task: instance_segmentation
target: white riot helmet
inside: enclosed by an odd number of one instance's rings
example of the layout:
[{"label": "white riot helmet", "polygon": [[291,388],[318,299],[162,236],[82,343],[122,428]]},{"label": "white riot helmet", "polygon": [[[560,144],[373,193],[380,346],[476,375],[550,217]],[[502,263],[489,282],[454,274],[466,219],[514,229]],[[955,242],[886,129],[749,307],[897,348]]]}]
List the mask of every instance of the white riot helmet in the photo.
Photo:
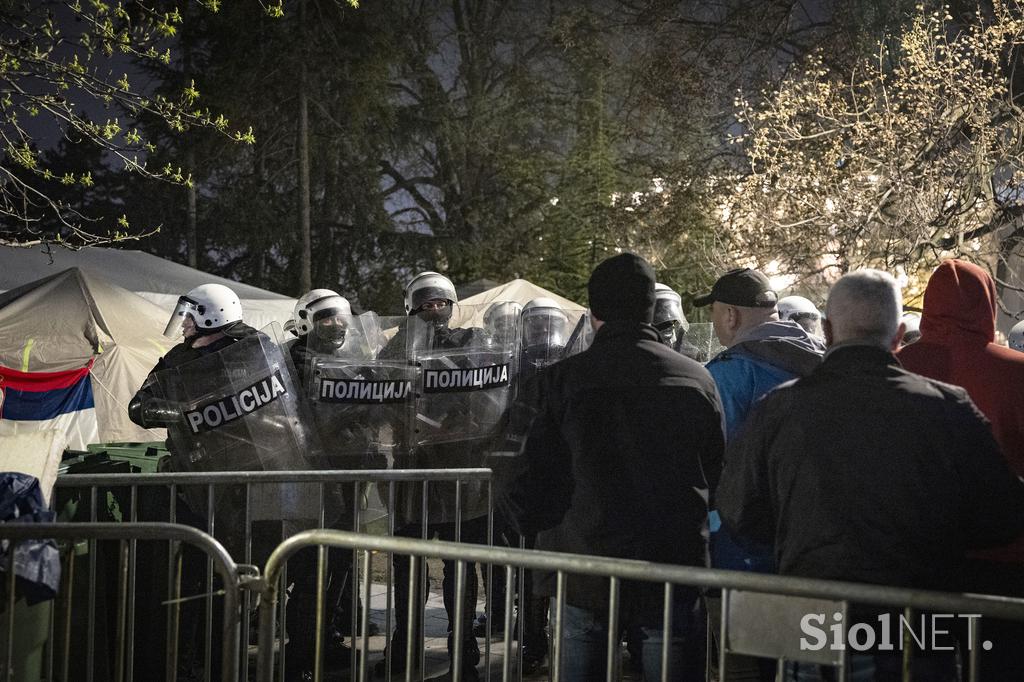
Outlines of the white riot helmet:
[{"label": "white riot helmet", "polygon": [[502,340],[515,340],[512,335],[524,307],[514,300],[505,302],[497,302],[488,307],[483,318],[485,328],[492,336]]},{"label": "white riot helmet", "polygon": [[921,315],[915,312],[904,312],[901,318],[901,322],[905,325],[905,330],[901,342],[902,345],[909,345],[919,340],[921,336],[920,327]]},{"label": "white riot helmet", "polygon": [[668,286],[661,283],[655,283],[655,308],[652,322],[654,326],[660,330],[673,326],[681,327],[683,333],[689,330],[689,324],[682,309],[680,295]]},{"label": "white riot helmet", "polygon": [[406,288],[404,301],[406,313],[411,314],[417,312],[424,303],[431,300],[446,300],[450,306],[459,301],[454,286],[448,278],[436,272],[427,271],[419,274],[412,279]]},{"label": "white riot helmet", "polygon": [[164,331],[164,335],[169,338],[175,338],[180,334],[186,315],[191,316],[195,324],[197,333],[204,334],[215,332],[226,326],[242,319],[242,308],[237,295],[228,287],[218,284],[205,284],[191,290],[185,296],[180,296],[170,319]]},{"label": "white riot helmet", "polygon": [[332,290],[324,289],[313,289],[298,299],[294,308],[292,321],[294,328],[293,333],[298,337],[304,336],[313,330],[314,318],[318,315],[322,318],[328,315],[340,315],[351,316],[351,310],[349,301]]},{"label": "white riot helmet", "polygon": [[1010,330],[1007,338],[1009,347],[1015,350],[1024,352],[1024,320],[1016,323]]},{"label": "white riot helmet", "polygon": [[780,320],[795,322],[802,327],[809,333],[821,336],[821,313],[813,303],[805,297],[794,295],[781,298],[777,304],[777,309]]},{"label": "white riot helmet", "polygon": [[568,323],[568,317],[555,300],[547,297],[538,297],[528,302],[523,308],[522,316],[523,344],[528,348],[539,346],[556,347],[563,347],[567,341]]}]

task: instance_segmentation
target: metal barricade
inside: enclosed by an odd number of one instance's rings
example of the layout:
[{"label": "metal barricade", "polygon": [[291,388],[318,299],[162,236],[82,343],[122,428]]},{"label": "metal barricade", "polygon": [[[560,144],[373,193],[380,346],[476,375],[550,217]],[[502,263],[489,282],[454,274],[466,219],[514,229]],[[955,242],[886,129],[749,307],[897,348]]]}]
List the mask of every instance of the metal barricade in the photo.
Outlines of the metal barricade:
[{"label": "metal barricade", "polygon": [[[83,491],[81,506],[87,505],[89,523],[115,516],[128,523],[161,521],[195,527],[214,537],[226,537],[223,541],[242,566],[264,562],[283,537],[307,528],[373,529],[393,535],[396,531],[427,538],[428,501],[434,486],[448,486],[454,502],[454,540],[462,540],[464,489],[468,483],[484,490],[487,514],[475,520],[476,528],[486,521],[486,538],[472,538],[492,545],[494,525],[490,469],[424,469],[420,470],[334,470],[131,474],[76,474],[57,478],[54,500],[66,502],[67,493]],[[257,488],[271,486],[291,486],[314,495],[311,517],[281,529],[281,536],[261,552],[250,505]],[[312,575],[293,578],[312,580],[315,593],[316,643],[316,668],[321,671],[324,651],[325,587],[331,570],[325,548],[319,549]],[[239,536],[218,519],[218,488],[240,488],[241,508],[231,512],[228,522],[243,525]],[[206,560],[204,586],[188,597],[204,600],[203,626],[208,632],[214,626],[213,562]],[[249,668],[250,621],[243,615],[237,641],[239,645],[236,666],[240,679],[248,679]],[[203,488],[210,512],[205,518],[193,513],[178,494],[186,486]],[[354,641],[358,626],[359,594],[352,588],[348,629]],[[391,632],[391,564],[386,569],[388,613],[384,631]],[[285,632],[288,617],[283,599],[278,606],[278,632]],[[342,486],[350,508],[340,511],[332,493]],[[206,680],[210,677],[211,643],[207,637],[203,658]],[[246,590],[241,593],[242,614],[251,613],[252,591]],[[396,500],[403,500],[408,520],[396,522]],[[278,578],[283,586],[298,585],[284,570]],[[130,661],[134,643],[131,638],[118,644],[127,648]],[[282,645],[278,668],[285,671],[286,653]],[[175,570],[169,553],[166,570],[169,580]],[[486,604],[490,604],[491,582],[488,578]],[[125,679],[134,680],[130,664]],[[348,579],[342,566],[343,575],[334,579]],[[135,591],[133,573],[130,594]],[[490,641],[484,643],[489,656]]]},{"label": "metal barricade", "polygon": [[[63,544],[61,585],[49,621],[48,653],[43,662],[42,679],[63,681],[103,679],[119,681],[132,679],[136,614],[149,608],[156,612],[167,606],[169,623],[174,621],[181,594],[173,589],[165,595],[151,594],[140,597],[135,591],[136,567],[135,561],[139,543],[172,543],[178,547],[190,546],[203,552],[221,579],[223,602],[220,638],[222,643],[218,665],[222,682],[236,682],[238,678],[240,605],[239,590],[247,569],[236,565],[223,546],[208,535],[192,528],[168,523],[74,523],[30,524],[0,523],[0,531],[9,559],[6,570],[6,599],[3,679],[26,679],[24,671],[14,670],[15,596],[14,546],[21,541],[51,539]],[[101,541],[118,541],[116,570],[104,577],[116,583],[116,597],[105,600],[107,605],[114,604],[115,608],[103,618],[97,618],[97,555]],[[73,627],[77,565],[76,543],[87,541],[89,558],[86,618],[79,621],[86,631]],[[174,639],[168,636],[160,679],[176,680],[178,650]],[[115,633],[114,645],[97,652],[96,635],[112,622]],[[84,660],[72,656],[72,642],[85,644]],[[208,650],[206,671],[211,671],[211,656]],[[157,648],[157,642],[146,642],[147,646]]]},{"label": "metal barricade", "polygon": [[[376,552],[409,556],[410,576],[416,576],[416,565],[430,557],[457,562],[455,601],[462,600],[466,586],[467,563],[503,566],[510,586],[515,568],[545,570],[558,576],[551,620],[551,679],[556,682],[562,678],[566,581],[569,575],[601,576],[609,580],[606,680],[618,680],[621,667],[619,620],[623,585],[633,581],[663,584],[662,632],[672,633],[674,589],[681,587],[722,590],[722,624],[718,679],[724,679],[730,654],[747,654],[778,659],[780,671],[786,661],[798,660],[839,666],[839,680],[847,680],[849,656],[845,649],[808,653],[799,641],[784,641],[780,634],[798,632],[787,619],[807,609],[834,609],[845,615],[853,604],[899,609],[909,621],[915,613],[929,612],[1024,621],[1024,600],[976,595],[963,595],[880,586],[657,564],[631,560],[393,537],[380,537],[340,531],[318,530],[301,532],[285,541],[269,557],[262,582],[257,660],[257,680],[271,682],[274,678],[274,632],[277,607],[281,594],[279,579],[290,556],[309,546],[346,548],[360,553],[363,573],[369,575],[371,554]],[[463,679],[461,648],[466,624],[461,608],[456,610],[452,624],[454,649],[451,659],[451,680]],[[512,680],[511,649],[512,589],[506,593],[505,634],[503,645],[502,680]],[[982,626],[979,621],[969,632],[967,680],[976,681],[978,648]],[[671,680],[669,647],[661,647],[660,680]],[[360,657],[356,679],[368,680],[368,655]],[[368,652],[368,613],[363,611],[361,649]],[[414,679],[414,665],[406,666],[406,682]],[[413,608],[424,609],[409,601],[409,623],[413,622]],[[369,579],[363,581],[364,597],[369,600]],[[411,659],[412,637],[408,637],[407,661]],[[909,680],[909,669],[905,667],[904,680]],[[489,660],[485,675],[490,678]],[[418,680],[425,672],[420,666]]]}]

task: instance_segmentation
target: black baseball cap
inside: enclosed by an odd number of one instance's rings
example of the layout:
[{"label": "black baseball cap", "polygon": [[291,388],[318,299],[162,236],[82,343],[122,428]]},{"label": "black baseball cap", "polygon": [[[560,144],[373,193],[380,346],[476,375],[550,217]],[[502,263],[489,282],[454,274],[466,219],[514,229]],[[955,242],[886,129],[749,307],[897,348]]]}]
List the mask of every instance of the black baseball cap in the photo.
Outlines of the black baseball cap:
[{"label": "black baseball cap", "polygon": [[710,293],[694,299],[693,304],[699,307],[708,305],[715,301],[735,306],[746,307],[773,308],[779,299],[776,293],[771,287],[769,279],[760,271],[749,268],[739,268],[728,271],[715,282]]}]

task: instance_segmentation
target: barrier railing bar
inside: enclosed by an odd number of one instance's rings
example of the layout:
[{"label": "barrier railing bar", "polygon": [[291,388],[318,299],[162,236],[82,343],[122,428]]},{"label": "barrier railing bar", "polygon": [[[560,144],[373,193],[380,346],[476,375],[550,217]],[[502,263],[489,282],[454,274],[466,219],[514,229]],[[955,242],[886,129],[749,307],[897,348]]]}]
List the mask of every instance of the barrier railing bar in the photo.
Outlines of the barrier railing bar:
[{"label": "barrier railing bar", "polygon": [[[516,682],[522,682],[523,678],[523,660],[522,649],[524,641],[526,623],[527,619],[521,616],[525,610],[533,607],[524,600],[526,580],[526,567],[520,566],[515,568],[520,592],[520,598],[519,611],[520,617],[516,625],[518,646],[517,651]],[[525,536],[519,536],[518,549],[525,550]],[[535,607],[537,604],[537,600],[533,599]],[[532,593],[529,597],[533,598]]]},{"label": "barrier railing bar", "polygon": [[466,583],[466,562],[457,560],[456,565],[455,594],[454,605],[455,610],[452,636],[454,640],[452,658],[450,662],[453,680],[461,680],[463,664],[463,635],[466,625],[465,621]]},{"label": "barrier railing bar", "polygon": [[560,682],[563,661],[564,627],[566,604],[565,592],[566,588],[566,573],[559,569],[556,574],[556,584],[555,611],[552,615],[555,624],[552,637],[550,670],[552,682]]},{"label": "barrier railing bar", "polygon": [[[135,598],[137,577],[137,542],[134,538],[129,541],[129,566],[127,615],[128,613],[126,652],[126,680],[134,681],[134,664],[135,612],[136,602]],[[138,486],[132,486],[130,493],[130,503],[131,507],[130,518],[131,523],[138,523]]]},{"label": "barrier railing bar", "polygon": [[[493,586],[493,568],[492,564],[481,565],[481,578],[485,578],[484,603],[485,626],[484,639],[484,660],[489,663],[485,667],[485,682],[491,682],[491,668],[489,664],[491,657],[491,640],[492,632],[494,591]],[[487,517],[486,542],[487,546],[494,546],[493,507],[491,481],[487,481]],[[514,583],[506,583],[506,594],[514,591]]]},{"label": "barrier railing bar", "polygon": [[[422,639],[425,634],[425,609],[427,589],[427,580],[428,566],[424,556],[418,578],[420,586],[418,593],[410,593],[410,600],[416,601],[419,615],[418,626],[418,638]],[[421,513],[421,539],[425,541],[428,537],[428,500],[429,480],[424,480],[422,486]],[[426,646],[419,646],[417,654],[418,659],[419,681],[423,682],[426,668],[425,659]],[[409,640],[413,639],[410,631]],[[407,666],[411,662],[407,661]]]},{"label": "barrier railing bar", "polygon": [[66,603],[64,629],[62,659],[61,671],[62,673],[61,680],[69,680],[71,630],[74,588],[74,580],[76,560],[75,561],[76,553],[74,545],[72,542],[68,556],[68,568],[67,591],[65,598]]},{"label": "barrier railing bar", "polygon": [[731,596],[731,590],[724,588],[721,590],[720,609],[721,616],[720,620],[719,661],[718,679],[723,680],[728,679],[727,671],[728,669],[727,663],[728,655],[727,651],[728,647],[728,622],[729,604]]},{"label": "barrier railing bar", "polygon": [[[406,682],[413,682],[413,671],[416,667],[413,660],[414,654],[414,640],[413,636],[415,617],[420,608],[415,597],[416,585],[420,582],[419,575],[419,557],[410,554],[409,595],[407,610],[406,653],[406,665],[405,678]],[[387,632],[388,637],[392,636]]]},{"label": "barrier railing bar", "polygon": [[115,628],[116,636],[116,650],[114,664],[115,682],[124,682],[127,627],[127,618],[129,571],[129,547],[127,542],[123,540],[119,542],[118,571],[118,589]]},{"label": "barrier railing bar", "polygon": [[136,474],[67,474],[57,477],[55,486],[76,488],[96,486],[118,486],[135,485],[144,486],[193,485],[215,485],[258,483],[287,483],[360,482],[377,483],[393,481],[398,482],[447,481],[483,481],[491,479],[492,473],[489,468],[466,468],[462,469],[390,469],[280,471],[214,472],[167,472]]},{"label": "barrier railing bar", "polygon": [[[357,653],[353,647],[352,657],[359,656],[359,678],[362,682],[366,682],[368,669],[367,664],[369,653],[369,628],[370,598],[372,553],[366,549],[363,553],[363,583],[362,587],[364,608],[362,612],[360,621],[361,651]],[[353,566],[353,570],[357,570],[357,566]],[[352,589],[355,591],[355,584]]]},{"label": "barrier railing bar", "polygon": [[[514,570],[512,566],[502,567],[505,572],[506,590],[504,597],[505,602],[504,633],[502,648],[502,682],[509,682],[511,670],[512,656],[511,645],[513,634],[513,591],[510,586],[514,585]],[[520,591],[520,605],[524,601]],[[522,620],[522,606],[520,606],[520,620]],[[523,645],[520,639],[520,647]],[[488,668],[490,668],[488,656]]]},{"label": "barrier railing bar", "polygon": [[[357,655],[356,638],[358,634],[357,624],[360,586],[359,579],[359,556],[357,548],[352,548],[351,568],[352,576],[351,575],[350,620],[351,638],[350,679],[356,679],[357,665]],[[353,517],[353,529],[358,529],[360,525],[360,501],[358,495],[353,495]]]},{"label": "barrier railing bar", "polygon": [[287,648],[286,646],[287,622],[287,603],[290,597],[287,590],[289,584],[288,567],[283,566],[280,576],[280,592],[281,598],[278,602],[278,631],[277,638],[280,655],[278,659],[279,678],[283,681],[286,680]]},{"label": "barrier railing bar", "polygon": [[[211,558],[207,557],[206,564],[206,572],[204,584],[205,592],[205,621],[206,625],[204,641],[204,682],[211,682],[210,674],[212,661],[213,598],[213,563]],[[207,486],[207,509],[208,523],[207,532],[211,537],[215,537],[215,490],[214,486],[211,484]]]},{"label": "barrier railing bar", "polygon": [[[87,622],[95,622],[96,599],[97,561],[98,543],[94,540],[89,540],[88,544],[89,560],[89,578],[87,594]],[[86,682],[93,682],[95,661],[95,637],[93,633],[88,633],[86,640],[87,659],[86,664]],[[94,487],[90,492],[90,522],[97,522],[97,499],[98,491]]]},{"label": "barrier railing bar", "polygon": [[977,682],[979,673],[979,655],[978,651],[981,641],[979,632],[981,625],[980,618],[977,622],[973,623],[968,618],[969,638],[969,645],[968,678],[969,682]]},{"label": "barrier railing bar", "polygon": [[[168,586],[173,602],[167,613],[167,627],[166,662],[165,678],[171,682],[177,682],[177,669],[178,643],[181,609],[181,583],[183,567],[183,560],[181,554],[181,546],[173,540],[168,540]],[[177,485],[172,483],[169,492],[169,521],[175,524],[177,515]]]},{"label": "barrier railing bar", "polygon": [[142,523],[130,524],[97,522],[93,523],[59,523],[47,524],[44,532],[41,524],[0,524],[0,538],[12,539],[12,543],[23,540],[45,538],[59,540],[71,540],[89,538],[92,543],[102,540],[167,540],[190,544],[202,550],[214,560],[224,582],[224,634],[222,652],[222,680],[237,680],[238,632],[237,622],[238,604],[237,567],[226,550],[219,542],[200,531],[186,526],[164,523]]},{"label": "barrier railing bar", "polygon": [[662,682],[667,682],[670,678],[670,654],[672,637],[673,617],[673,584],[667,581],[664,586],[664,593],[663,630],[661,660],[661,678]]},{"label": "barrier railing bar", "polygon": [[11,542],[8,546],[8,553],[6,569],[7,590],[6,619],[6,633],[7,639],[3,671],[5,680],[13,680],[14,630],[15,621],[14,614],[16,599],[16,585],[15,562],[16,542]]},{"label": "barrier railing bar", "polygon": [[[241,625],[243,653],[241,663],[241,679],[247,680],[249,663],[248,658],[248,645],[250,633],[250,625],[249,618],[251,606],[251,592],[247,589],[242,596],[242,618]],[[252,530],[251,507],[251,486],[245,485],[244,500],[243,559],[245,564],[252,564]]]},{"label": "barrier railing bar", "polygon": [[[910,643],[912,639],[912,634],[908,630],[903,632],[902,663],[901,678],[902,682],[912,682],[913,674],[912,665],[913,655]],[[906,622],[912,622],[913,616],[913,609],[909,607],[904,609],[903,614]]]},{"label": "barrier railing bar", "polygon": [[611,577],[609,584],[609,602],[608,645],[606,671],[607,682],[615,682],[618,678],[618,662],[620,649],[619,642],[619,607],[620,585],[618,578]]},{"label": "barrier railing bar", "polygon": [[276,548],[267,565],[268,571],[301,546],[322,543],[338,547],[364,549],[483,563],[487,562],[536,569],[649,582],[668,582],[706,588],[731,589],[889,606],[974,613],[971,609],[980,609],[983,616],[1024,620],[1024,600],[990,595],[966,595],[865,584],[663,564],[634,560],[532,550],[524,552],[505,548],[431,540],[358,534],[344,531],[302,531],[286,540]]},{"label": "barrier railing bar", "polygon": [[[385,570],[385,581],[386,585],[385,624],[384,632],[386,643],[385,679],[390,679],[391,671],[391,643],[393,596],[392,586],[394,554],[389,552],[385,556],[386,561]],[[388,535],[393,536],[395,532],[394,503],[395,489],[395,481],[388,481]],[[411,662],[411,656],[405,659]],[[367,604],[363,608],[370,608]]]},{"label": "barrier railing bar", "polygon": [[[844,635],[844,646],[840,652],[839,659],[838,682],[848,682],[851,675],[851,663],[850,648],[845,639],[849,635]],[[843,600],[841,603],[842,623],[849,623],[850,601]]]},{"label": "barrier railing bar", "polygon": [[[316,634],[314,640],[314,682],[321,682],[323,675],[324,640],[323,635],[325,628],[325,596],[328,569],[327,548],[323,545],[317,545],[315,616]],[[318,487],[319,500],[318,515],[318,527],[324,529],[326,520],[325,511],[325,483],[320,483]]]}]

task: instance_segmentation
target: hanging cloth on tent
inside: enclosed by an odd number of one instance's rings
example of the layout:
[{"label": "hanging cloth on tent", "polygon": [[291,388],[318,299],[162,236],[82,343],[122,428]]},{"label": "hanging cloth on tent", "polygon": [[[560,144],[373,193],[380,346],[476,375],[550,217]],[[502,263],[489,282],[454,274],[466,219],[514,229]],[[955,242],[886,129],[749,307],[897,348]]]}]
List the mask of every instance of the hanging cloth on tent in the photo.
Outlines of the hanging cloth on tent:
[{"label": "hanging cloth on tent", "polygon": [[91,359],[84,368],[54,372],[25,372],[0,366],[0,438],[26,432],[46,430],[56,430],[66,436],[68,448],[82,450],[99,439],[98,424],[90,373],[93,363]]}]

